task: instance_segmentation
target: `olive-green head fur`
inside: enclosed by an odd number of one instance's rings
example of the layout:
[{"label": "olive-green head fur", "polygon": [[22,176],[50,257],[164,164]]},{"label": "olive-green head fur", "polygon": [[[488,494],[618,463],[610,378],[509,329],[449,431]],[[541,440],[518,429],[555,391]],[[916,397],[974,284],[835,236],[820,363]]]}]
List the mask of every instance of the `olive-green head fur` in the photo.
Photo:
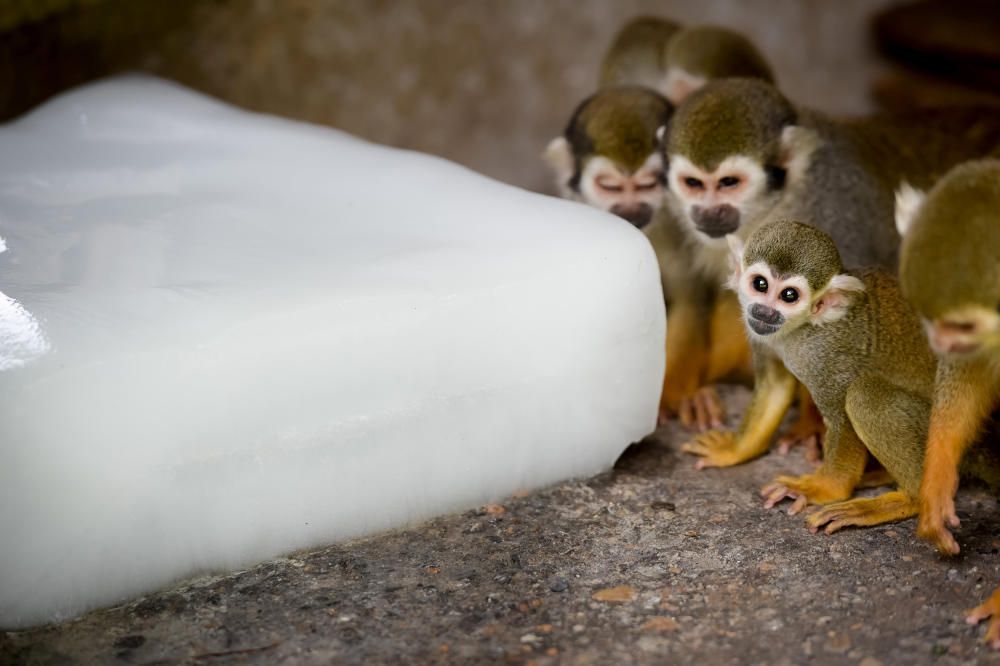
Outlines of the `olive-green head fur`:
[{"label": "olive-green head fur", "polygon": [[713,26],[701,26],[684,29],[676,33],[671,40],[667,52],[667,59],[670,67],[679,67],[689,74],[709,80],[727,77],[740,77],[757,78],[770,82],[774,80],[770,66],[754,45],[743,35],[725,28]]},{"label": "olive-green head fur", "polygon": [[796,124],[796,111],[789,101],[780,94],[774,86],[762,80],[744,78],[717,80],[709,83],[689,96],[673,115],[667,132],[666,151],[668,156],[683,155],[699,168],[712,171],[726,158],[733,155],[745,156],[765,165],[779,164],[782,160],[782,135],[785,128]]},{"label": "olive-green head fur", "polygon": [[964,163],[950,171],[925,195],[904,186],[897,194],[897,225],[903,237],[901,252],[900,275],[903,292],[928,324],[932,345],[939,353],[968,350],[987,346],[1000,351],[1000,204],[1000,160],[992,159]]},{"label": "olive-green head fur", "polygon": [[602,59],[599,82],[602,87],[627,84],[654,86],[659,84],[665,70],[668,46],[672,37],[679,29],[679,25],[671,21],[649,16],[641,16],[629,21],[619,30]]},{"label": "olive-green head fur", "polygon": [[815,227],[796,221],[781,220],[765,224],[754,232],[747,240],[743,255],[743,263],[748,266],[763,261],[780,274],[803,276],[814,293],[826,286],[834,276],[842,272],[843,267],[840,255],[831,237]]},{"label": "olive-green head fur", "polygon": [[669,102],[652,90],[636,86],[623,86],[602,90],[583,102],[570,122],[565,135],[573,148],[574,155],[580,159],[593,154],[605,156],[627,168],[636,169],[653,153],[657,151],[657,130],[668,122],[673,110]]}]

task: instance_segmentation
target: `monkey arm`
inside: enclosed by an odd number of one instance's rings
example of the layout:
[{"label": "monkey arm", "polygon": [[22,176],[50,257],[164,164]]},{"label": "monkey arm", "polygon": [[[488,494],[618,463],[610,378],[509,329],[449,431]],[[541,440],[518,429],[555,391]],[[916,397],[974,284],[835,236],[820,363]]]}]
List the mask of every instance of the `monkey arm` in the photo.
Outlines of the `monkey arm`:
[{"label": "monkey arm", "polygon": [[691,293],[682,295],[671,302],[668,311],[666,346],[666,367],[660,405],[661,418],[672,413],[678,413],[685,426],[698,425],[708,427],[707,423],[714,420],[721,420],[721,408],[716,405],[715,413],[699,417],[692,399],[704,385],[709,356],[709,337],[713,298],[708,289],[696,289]]},{"label": "monkey arm", "polygon": [[754,374],[750,348],[738,299],[732,292],[725,291],[719,293],[711,313],[711,326],[709,336],[709,349],[705,381],[710,384],[724,380],[750,381]]},{"label": "monkey arm", "polygon": [[943,553],[958,554],[959,546],[945,524],[956,527],[960,524],[953,503],[959,480],[959,465],[964,453],[977,436],[980,428],[992,404],[993,392],[987,388],[990,383],[985,367],[973,363],[953,364],[942,362],[939,366],[935,389],[934,402],[931,412],[923,475],[919,491],[921,509],[917,532],[920,537],[930,541]]},{"label": "monkey arm", "polygon": [[772,438],[794,397],[796,382],[794,377],[774,354],[765,348],[758,348],[754,350],[755,386],[752,399],[738,433],[713,430],[683,445],[681,450],[702,457],[698,464],[699,468],[732,466],[758,457],[767,451]]}]

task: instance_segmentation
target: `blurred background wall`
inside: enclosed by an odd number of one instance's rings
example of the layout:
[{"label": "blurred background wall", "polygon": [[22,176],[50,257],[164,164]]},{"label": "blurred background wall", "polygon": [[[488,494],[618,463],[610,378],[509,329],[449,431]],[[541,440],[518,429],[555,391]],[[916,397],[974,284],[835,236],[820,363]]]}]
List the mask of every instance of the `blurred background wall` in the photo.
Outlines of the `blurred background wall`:
[{"label": "blurred background wall", "polygon": [[549,177],[538,156],[549,139],[560,133],[574,106],[593,90],[600,55],[621,23],[638,14],[664,15],[687,24],[714,23],[745,32],[773,63],[781,88],[795,101],[841,115],[874,110],[872,89],[889,67],[876,51],[871,28],[872,17],[899,0],[5,0],[0,3],[0,119],[10,119],[64,88],[115,71],[140,70],[163,76],[247,108],[330,125],[378,142],[438,154],[505,181],[536,190],[550,191]]}]

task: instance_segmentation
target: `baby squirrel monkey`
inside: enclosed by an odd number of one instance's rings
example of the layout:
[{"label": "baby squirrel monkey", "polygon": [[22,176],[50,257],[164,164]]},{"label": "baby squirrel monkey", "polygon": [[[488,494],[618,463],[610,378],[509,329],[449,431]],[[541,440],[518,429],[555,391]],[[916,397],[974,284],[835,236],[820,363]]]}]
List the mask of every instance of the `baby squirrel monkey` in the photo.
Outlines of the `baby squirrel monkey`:
[{"label": "baby squirrel monkey", "polygon": [[739,33],[718,26],[700,26],[685,28],[674,22],[659,18],[644,16],[631,20],[619,30],[602,60],[599,83],[603,87],[627,84],[641,85],[658,91],[674,104],[678,104],[692,92],[713,79],[728,77],[751,77],[773,82],[772,70],[764,57],[748,39]]},{"label": "baby squirrel monkey", "polygon": [[[969,445],[975,441],[993,409],[1000,403],[1000,160],[993,159],[966,163],[952,170],[925,196],[905,187],[897,197],[897,221],[903,238],[900,273],[903,290],[925,322],[930,345],[939,358],[920,495],[919,536],[932,542],[943,554],[957,554],[960,548],[948,528],[959,526],[953,499],[958,487],[959,465]],[[967,620],[973,624],[991,617],[986,638],[994,648],[1000,648],[1000,588],[985,603],[970,611]]]},{"label": "baby squirrel monkey", "polygon": [[668,312],[667,365],[661,402],[661,419],[676,412],[684,424],[699,430],[722,426],[723,409],[710,385],[725,379],[749,379],[749,353],[735,299],[711,276],[705,276],[693,260],[698,245],[664,208],[665,172],[658,134],[673,114],[673,104],[657,92],[671,76],[691,87],[720,76],[759,75],[770,80],[770,68],[746,38],[721,28],[680,29],[676,23],[643,16],[624,25],[603,58],[600,90],[577,106],[562,136],[551,141],[544,155],[554,173],[561,196],[583,202],[626,219],[649,236],[660,263]]},{"label": "baby squirrel monkey", "polygon": [[[768,508],[787,497],[795,500],[789,512],[798,513],[809,503],[829,505],[807,519],[813,531],[824,525],[828,534],[848,525],[873,525],[917,515],[919,482],[937,360],[927,346],[918,315],[904,298],[894,275],[877,270],[845,271],[832,237],[815,227],[792,221],[777,221],[760,226],[743,245],[735,235],[727,237],[737,265],[730,284],[737,292],[754,352],[758,386],[794,383],[796,377],[810,391],[827,427],[822,466],[814,473],[796,477],[782,476],[762,490]],[[863,477],[869,452],[898,483],[898,489],[871,499],[849,499]],[[753,428],[770,420],[767,413],[779,407],[756,392],[742,427]]]}]

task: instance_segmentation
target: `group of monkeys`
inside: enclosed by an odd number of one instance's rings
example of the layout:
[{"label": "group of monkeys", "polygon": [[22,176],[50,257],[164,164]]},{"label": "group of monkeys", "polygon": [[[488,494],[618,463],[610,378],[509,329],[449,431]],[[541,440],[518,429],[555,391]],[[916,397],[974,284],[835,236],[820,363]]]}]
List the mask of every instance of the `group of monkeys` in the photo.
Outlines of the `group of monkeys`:
[{"label": "group of monkeys", "polygon": [[[647,233],[661,265],[668,320],[661,418],[675,416],[698,434],[682,450],[699,457],[698,467],[726,467],[764,454],[797,394],[800,417],[780,444],[822,441],[822,462],[812,474],[779,477],[762,490],[767,508],[791,498],[790,514],[820,504],[806,519],[811,529],[832,533],[845,526],[869,526],[919,515],[918,534],[949,555],[960,549],[949,528],[959,524],[954,505],[960,471],[1000,488],[996,408],[1000,395],[1000,107],[949,108],[851,119],[833,118],[792,104],[777,90],[769,64],[744,36],[718,27],[683,28],[663,19],[642,17],[623,26],[603,59],[598,90],[576,108],[563,135],[551,141],[545,153],[563,196],[615,213]],[[713,383],[753,376],[752,401],[737,432],[723,430],[723,411]],[[985,639],[1000,649],[1000,589],[967,615],[970,624],[992,617]],[[875,497],[851,499],[855,489],[893,484],[898,488]]]}]

